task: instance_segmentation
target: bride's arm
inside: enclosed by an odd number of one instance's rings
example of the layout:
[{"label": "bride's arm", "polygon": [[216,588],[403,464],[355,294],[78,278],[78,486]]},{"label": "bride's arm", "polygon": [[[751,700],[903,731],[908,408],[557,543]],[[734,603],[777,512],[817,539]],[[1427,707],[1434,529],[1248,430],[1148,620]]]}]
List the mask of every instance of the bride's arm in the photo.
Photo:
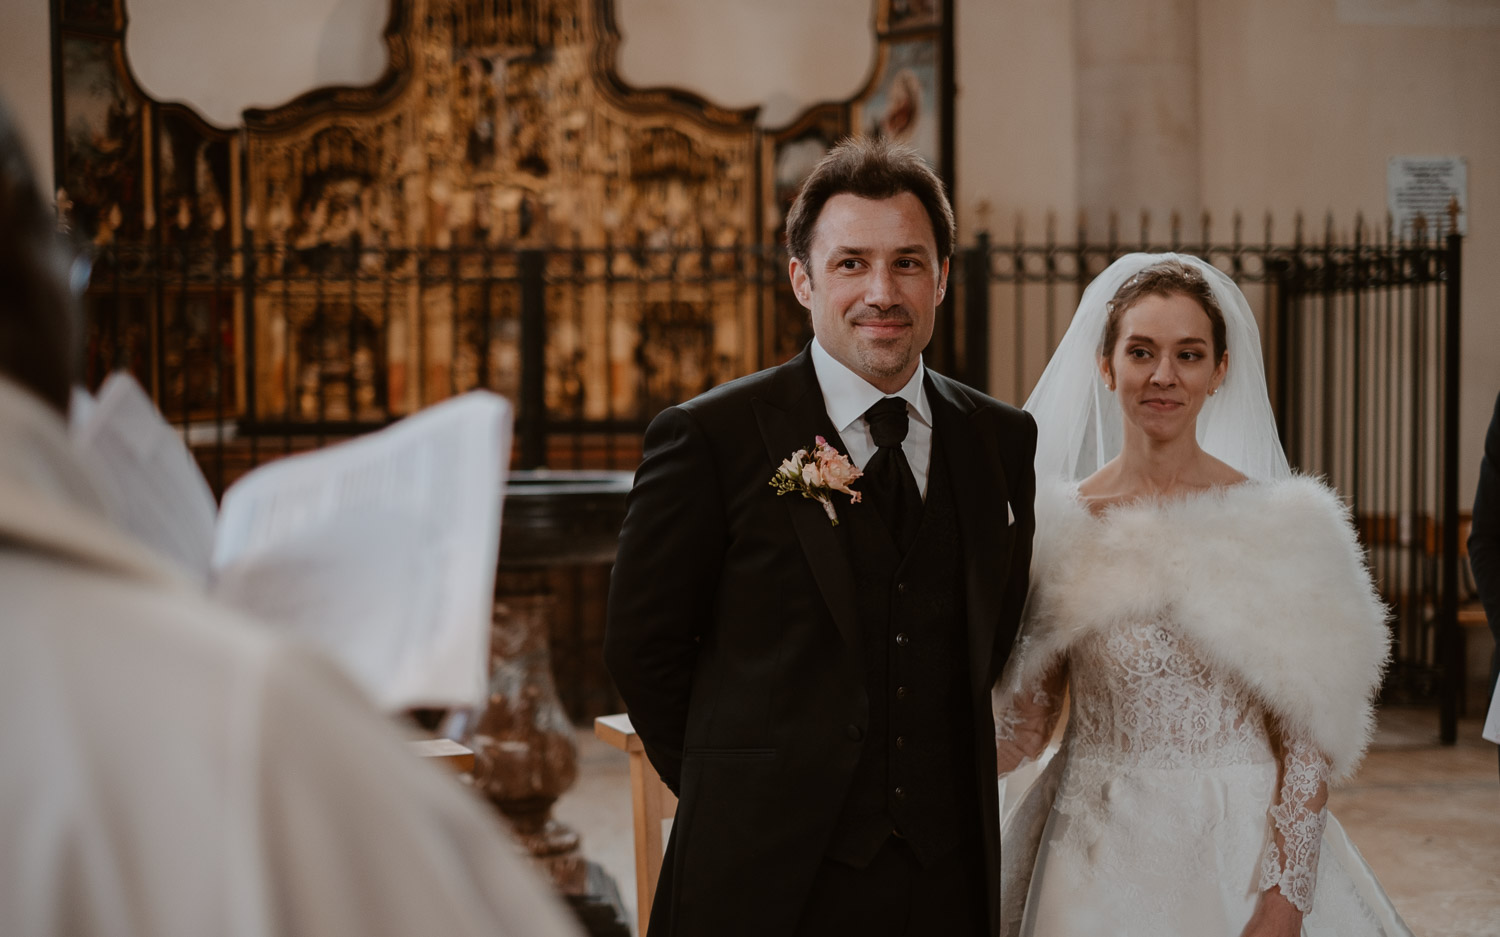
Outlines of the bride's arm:
[{"label": "bride's arm", "polygon": [[1260,933],[1255,927],[1258,919],[1292,921],[1300,928],[1300,918],[1312,909],[1318,857],[1327,816],[1329,760],[1306,736],[1289,732],[1282,735],[1280,765],[1281,781],[1277,799],[1268,812],[1272,834],[1262,858],[1261,897],[1255,916],[1245,934]]},{"label": "bride's arm", "polygon": [[1003,776],[1012,772],[1028,761],[1039,757],[1045,749],[1057,722],[1067,680],[1066,658],[1060,660],[1047,671],[1010,694],[1001,704],[996,714],[997,774]]}]

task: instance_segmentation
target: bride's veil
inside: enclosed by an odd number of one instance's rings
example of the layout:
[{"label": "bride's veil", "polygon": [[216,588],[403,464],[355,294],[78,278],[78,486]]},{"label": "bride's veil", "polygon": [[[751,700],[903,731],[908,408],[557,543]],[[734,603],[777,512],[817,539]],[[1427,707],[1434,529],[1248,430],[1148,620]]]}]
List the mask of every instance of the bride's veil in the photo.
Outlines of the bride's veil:
[{"label": "bride's veil", "polygon": [[[1116,396],[1106,388],[1097,361],[1110,301],[1125,281],[1145,267],[1173,258],[1201,270],[1224,314],[1230,366],[1218,392],[1207,399],[1197,421],[1197,438],[1205,450],[1255,480],[1270,481],[1289,477],[1291,473],[1279,439],[1267,391],[1258,327],[1244,295],[1229,277],[1208,263],[1190,255],[1131,253],[1114,262],[1087,287],[1069,327],[1025,405],[1036,420],[1039,434],[1035,462],[1038,487],[1050,480],[1081,481],[1119,453],[1122,443],[1122,417]],[[1039,760],[1001,780],[1002,822],[1002,935],[1019,933],[1042,836],[1066,759],[1050,747]],[[1017,691],[1028,638],[1021,636],[996,690],[1000,700]]]},{"label": "bride's veil", "polygon": [[1175,259],[1199,269],[1206,278],[1225,316],[1229,362],[1226,378],[1215,395],[1208,397],[1197,421],[1197,437],[1202,448],[1254,480],[1273,480],[1289,477],[1291,473],[1279,439],[1267,391],[1258,327],[1243,293],[1226,274],[1195,256],[1171,253],[1131,253],[1115,261],[1087,287],[1069,327],[1023,408],[1035,417],[1039,431],[1035,465],[1038,480],[1057,478],[1075,482],[1086,478],[1119,453],[1122,443],[1122,418],[1116,396],[1106,388],[1098,367],[1099,348],[1107,316],[1107,304],[1126,280],[1144,268],[1164,260]]}]

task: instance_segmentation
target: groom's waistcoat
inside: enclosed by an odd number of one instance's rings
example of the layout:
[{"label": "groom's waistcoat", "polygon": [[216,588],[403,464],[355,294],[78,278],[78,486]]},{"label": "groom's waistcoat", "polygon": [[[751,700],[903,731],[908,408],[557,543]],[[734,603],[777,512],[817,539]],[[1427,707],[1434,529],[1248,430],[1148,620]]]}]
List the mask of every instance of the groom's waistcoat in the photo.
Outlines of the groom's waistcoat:
[{"label": "groom's waistcoat", "polygon": [[841,507],[855,578],[857,609],[870,705],[869,731],[827,855],[831,858],[860,867],[866,866],[893,831],[906,839],[926,864],[979,831],[967,666],[964,565],[954,497],[941,446],[934,439],[928,489],[918,534],[904,558],[871,504]]}]

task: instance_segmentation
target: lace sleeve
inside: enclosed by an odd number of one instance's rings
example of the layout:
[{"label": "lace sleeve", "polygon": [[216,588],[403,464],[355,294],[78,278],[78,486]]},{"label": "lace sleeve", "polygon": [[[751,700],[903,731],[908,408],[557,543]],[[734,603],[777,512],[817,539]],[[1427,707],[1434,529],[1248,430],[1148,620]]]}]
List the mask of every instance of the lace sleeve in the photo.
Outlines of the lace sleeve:
[{"label": "lace sleeve", "polygon": [[1066,684],[1067,670],[1065,661],[1059,661],[1055,666],[1035,680],[1019,688],[1002,701],[996,713],[997,772],[1001,776],[1012,772],[1044,751],[1056,725]]},{"label": "lace sleeve", "polygon": [[1283,738],[1281,761],[1281,784],[1277,801],[1268,811],[1272,834],[1263,856],[1260,890],[1265,891],[1279,886],[1281,894],[1306,915],[1312,907],[1318,857],[1327,816],[1325,808],[1328,797],[1327,779],[1330,772],[1330,761],[1304,736],[1288,735]]}]

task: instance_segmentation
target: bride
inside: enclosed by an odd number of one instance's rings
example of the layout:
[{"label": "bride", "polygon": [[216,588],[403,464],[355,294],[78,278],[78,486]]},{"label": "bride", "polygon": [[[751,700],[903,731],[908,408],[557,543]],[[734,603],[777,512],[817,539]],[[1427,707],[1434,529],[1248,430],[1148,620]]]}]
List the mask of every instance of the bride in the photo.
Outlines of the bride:
[{"label": "bride", "polygon": [[1003,777],[1044,754],[1060,714],[1068,714],[1060,752],[1017,774],[1035,778],[1003,821],[1003,933],[1055,937],[1114,935],[1410,935],[1362,859],[1325,808],[1329,782],[1349,777],[1372,733],[1371,703],[1387,659],[1386,610],[1375,594],[1346,511],[1334,492],[1316,480],[1291,474],[1278,440],[1266,390],[1256,325],[1243,295],[1228,277],[1196,257],[1132,254],[1114,263],[1086,290],[1073,322],[1026,406],[1039,423],[1035,556],[1026,622],[997,693],[998,770]]}]

